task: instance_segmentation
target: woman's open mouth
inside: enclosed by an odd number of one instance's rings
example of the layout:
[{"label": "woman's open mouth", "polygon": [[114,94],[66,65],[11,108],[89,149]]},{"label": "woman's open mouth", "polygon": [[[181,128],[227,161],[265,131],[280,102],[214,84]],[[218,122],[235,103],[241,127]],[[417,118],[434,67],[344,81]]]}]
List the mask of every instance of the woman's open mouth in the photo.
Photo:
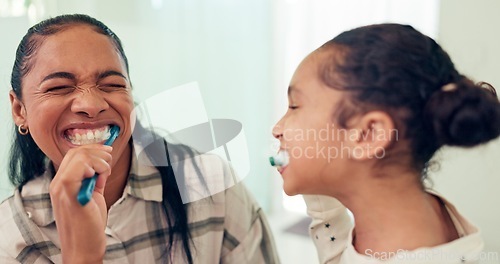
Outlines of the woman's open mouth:
[{"label": "woman's open mouth", "polygon": [[64,137],[70,142],[74,145],[84,145],[91,144],[100,143],[106,140],[110,137],[110,125],[109,125],[98,128],[92,129],[69,129],[64,132]]}]

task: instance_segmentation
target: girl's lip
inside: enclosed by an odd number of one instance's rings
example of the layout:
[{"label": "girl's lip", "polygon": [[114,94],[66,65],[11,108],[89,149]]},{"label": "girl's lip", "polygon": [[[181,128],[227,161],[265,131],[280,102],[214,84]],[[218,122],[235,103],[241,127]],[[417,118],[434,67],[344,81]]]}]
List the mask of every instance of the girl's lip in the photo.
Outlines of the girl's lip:
[{"label": "girl's lip", "polygon": [[287,166],[279,167],[277,169],[280,174],[284,174],[283,173],[287,167],[289,165],[285,165]]}]

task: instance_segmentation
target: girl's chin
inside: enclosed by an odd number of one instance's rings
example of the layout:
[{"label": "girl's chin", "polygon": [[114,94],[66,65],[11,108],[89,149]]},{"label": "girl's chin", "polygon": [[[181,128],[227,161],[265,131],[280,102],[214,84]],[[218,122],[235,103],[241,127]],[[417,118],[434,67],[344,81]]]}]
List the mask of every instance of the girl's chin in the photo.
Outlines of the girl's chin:
[{"label": "girl's chin", "polygon": [[283,189],[285,193],[289,196],[294,196],[300,194],[300,193],[297,187],[292,185],[292,184],[286,182],[286,180],[283,184]]},{"label": "girl's chin", "polygon": [[291,196],[299,195],[300,193],[295,190],[294,191],[290,190],[288,190],[285,188],[284,187],[284,191],[286,195]]}]

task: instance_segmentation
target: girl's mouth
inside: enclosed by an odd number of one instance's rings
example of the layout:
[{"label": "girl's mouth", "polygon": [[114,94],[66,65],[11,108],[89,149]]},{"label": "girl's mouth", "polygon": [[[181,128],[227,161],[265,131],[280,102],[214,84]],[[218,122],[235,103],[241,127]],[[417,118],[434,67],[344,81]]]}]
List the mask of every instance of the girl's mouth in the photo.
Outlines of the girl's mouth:
[{"label": "girl's mouth", "polygon": [[284,171],[289,162],[289,155],[287,151],[283,149],[282,149],[275,155],[270,157],[269,160],[272,166],[278,167],[277,168],[280,173],[281,173]]},{"label": "girl's mouth", "polygon": [[284,166],[278,166],[277,169],[280,174],[282,174],[285,170],[287,166],[286,165]]},{"label": "girl's mouth", "polygon": [[93,144],[102,142],[106,140],[111,136],[110,131],[110,125],[109,125],[98,128],[92,129],[69,129],[64,132],[64,136],[71,144],[79,146],[82,145]]}]

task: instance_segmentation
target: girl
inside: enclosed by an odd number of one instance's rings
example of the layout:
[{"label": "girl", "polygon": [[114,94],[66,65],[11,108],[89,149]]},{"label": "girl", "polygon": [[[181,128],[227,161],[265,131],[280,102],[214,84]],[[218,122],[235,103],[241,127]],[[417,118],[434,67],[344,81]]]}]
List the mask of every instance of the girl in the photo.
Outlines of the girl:
[{"label": "girl", "polygon": [[[343,33],[323,45],[304,59],[295,72],[288,88],[289,108],[286,114],[274,127],[273,134],[281,143],[280,156],[273,160],[283,178],[285,192],[289,195],[304,194],[309,214],[313,219],[309,233],[318,248],[320,263],[472,263],[476,261],[483,245],[478,230],[461,215],[450,202],[423,185],[427,168],[434,153],[444,145],[470,147],[490,141],[500,135],[500,104],[492,87],[484,84],[477,85],[457,71],[446,52],[433,40],[409,26],[394,24],[380,24],[357,28]],[[346,208],[353,213],[355,226],[348,215]]]}]

